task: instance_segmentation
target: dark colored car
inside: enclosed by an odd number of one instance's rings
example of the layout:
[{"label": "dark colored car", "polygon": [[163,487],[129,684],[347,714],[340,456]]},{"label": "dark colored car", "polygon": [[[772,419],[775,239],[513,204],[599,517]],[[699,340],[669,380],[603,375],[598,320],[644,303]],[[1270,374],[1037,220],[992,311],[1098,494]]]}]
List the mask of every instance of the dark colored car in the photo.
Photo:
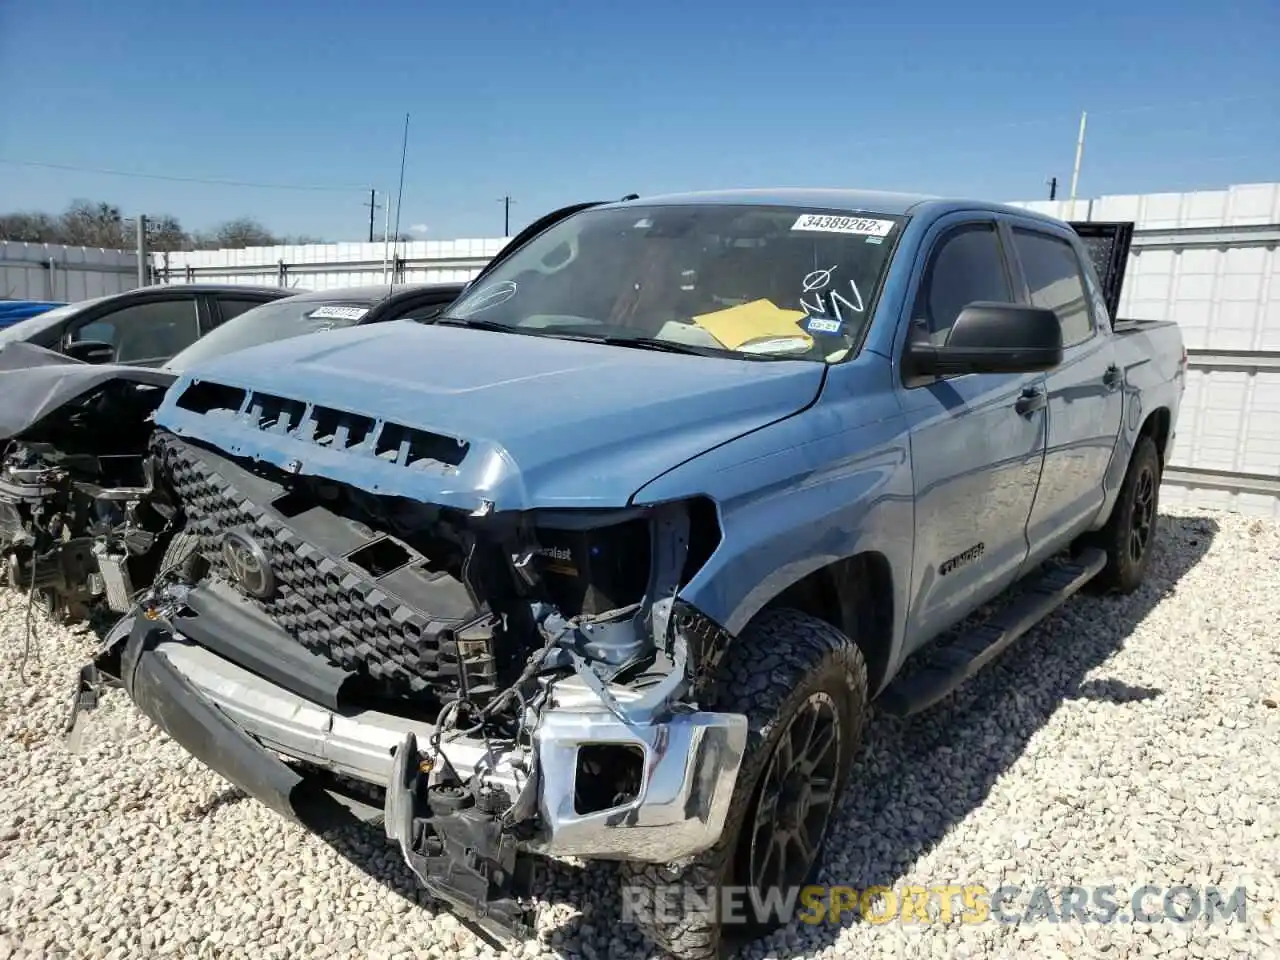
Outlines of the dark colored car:
[{"label": "dark colored car", "polygon": [[21,341],[91,363],[111,362],[133,366],[158,366],[222,324],[258,306],[298,293],[281,287],[222,284],[189,284],[145,287],[59,306],[0,330],[0,346]]},{"label": "dark colored car", "polygon": [[[153,413],[168,387],[186,366],[256,345],[336,328],[401,319],[429,320],[457,297],[463,283],[364,286],[305,293],[261,303],[236,315],[159,366],[80,362],[28,342],[0,343],[0,551],[10,586],[33,591],[47,611],[68,618],[80,618],[100,599],[116,610],[127,609],[129,597],[182,549],[163,485],[158,486],[146,453]],[[219,296],[203,288],[216,307]],[[65,329],[72,321],[54,323]]]}]

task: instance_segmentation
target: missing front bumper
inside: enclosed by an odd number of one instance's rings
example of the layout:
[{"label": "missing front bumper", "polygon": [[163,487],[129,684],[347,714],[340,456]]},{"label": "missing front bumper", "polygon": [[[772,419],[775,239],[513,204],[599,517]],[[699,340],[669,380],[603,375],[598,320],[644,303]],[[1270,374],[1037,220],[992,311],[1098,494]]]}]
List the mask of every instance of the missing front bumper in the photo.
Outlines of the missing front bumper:
[{"label": "missing front bumper", "polygon": [[[385,788],[384,828],[428,890],[496,935],[525,935],[529,925],[525,897],[532,875],[530,854],[671,863],[709,849],[721,836],[745,747],[748,726],[742,715],[695,712],[675,713],[663,722],[629,723],[607,708],[594,692],[572,679],[557,685],[534,730],[532,747],[462,738],[441,742],[438,763],[426,762],[419,750],[436,732],[432,725],[372,711],[346,712],[309,701],[177,634],[169,623],[140,616],[120,622],[95,664],[82,674],[72,718],[95,705],[98,678],[118,680],[142,712],[198,759],[282,815],[315,829],[351,815],[277,754]],[[611,807],[578,813],[579,750],[608,744],[637,751],[643,759],[637,792]],[[630,691],[616,690],[624,718]]]}]

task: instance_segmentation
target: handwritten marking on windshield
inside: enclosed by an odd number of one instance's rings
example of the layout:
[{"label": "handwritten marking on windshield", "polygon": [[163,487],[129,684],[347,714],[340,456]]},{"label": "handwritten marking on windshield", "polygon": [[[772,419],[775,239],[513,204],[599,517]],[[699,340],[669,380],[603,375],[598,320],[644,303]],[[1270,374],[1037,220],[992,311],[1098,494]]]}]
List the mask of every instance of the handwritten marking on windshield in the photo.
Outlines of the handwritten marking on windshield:
[{"label": "handwritten marking on windshield", "polygon": [[514,297],[519,287],[515,281],[500,281],[484,288],[475,294],[471,303],[467,305],[472,315],[501,304]]},{"label": "handwritten marking on windshield", "polygon": [[816,270],[806,275],[802,282],[803,289],[802,293],[807,293],[826,288],[829,284],[831,280],[831,274],[838,267],[838,263],[828,268],[820,270]]},{"label": "handwritten marking on windshield", "polygon": [[[800,299],[801,307],[809,318],[834,317],[842,323],[846,322],[845,311],[860,314],[864,312],[865,304],[862,295],[855,282],[850,278],[849,289],[852,299],[836,289],[826,292],[817,292],[810,300],[802,295]],[[812,293],[813,289],[805,286],[805,293]],[[814,274],[805,277],[806,283]],[[815,273],[824,272],[830,271],[815,271]]]}]

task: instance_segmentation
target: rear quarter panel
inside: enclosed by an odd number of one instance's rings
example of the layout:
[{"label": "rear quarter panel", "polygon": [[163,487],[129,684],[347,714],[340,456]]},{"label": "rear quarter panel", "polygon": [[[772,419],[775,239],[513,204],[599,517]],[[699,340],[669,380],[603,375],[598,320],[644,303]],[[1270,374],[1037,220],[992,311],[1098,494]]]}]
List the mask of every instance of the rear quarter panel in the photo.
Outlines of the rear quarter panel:
[{"label": "rear quarter panel", "polygon": [[1095,526],[1104,525],[1118,496],[1132,452],[1146,420],[1155,410],[1167,409],[1170,415],[1169,442],[1165,452],[1166,466],[1173,446],[1185,383],[1185,374],[1181,365],[1183,342],[1180,330],[1174,323],[1161,325],[1113,335],[1116,362],[1123,372],[1123,407],[1120,431],[1107,472],[1108,494]]}]

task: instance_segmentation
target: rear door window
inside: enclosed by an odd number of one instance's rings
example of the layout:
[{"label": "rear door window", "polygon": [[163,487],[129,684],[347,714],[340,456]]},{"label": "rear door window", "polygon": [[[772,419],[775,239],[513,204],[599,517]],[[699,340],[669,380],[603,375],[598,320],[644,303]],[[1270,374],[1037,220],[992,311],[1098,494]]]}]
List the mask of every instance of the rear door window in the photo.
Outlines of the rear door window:
[{"label": "rear door window", "polygon": [[219,325],[269,301],[265,300],[255,300],[226,296],[216,297],[219,317],[215,317],[214,323]]},{"label": "rear door window", "polygon": [[1033,306],[1055,310],[1061,324],[1064,348],[1078,345],[1093,336],[1093,320],[1080,261],[1073,246],[1059,237],[1015,226],[1013,231],[1014,245],[1028,285]]}]

